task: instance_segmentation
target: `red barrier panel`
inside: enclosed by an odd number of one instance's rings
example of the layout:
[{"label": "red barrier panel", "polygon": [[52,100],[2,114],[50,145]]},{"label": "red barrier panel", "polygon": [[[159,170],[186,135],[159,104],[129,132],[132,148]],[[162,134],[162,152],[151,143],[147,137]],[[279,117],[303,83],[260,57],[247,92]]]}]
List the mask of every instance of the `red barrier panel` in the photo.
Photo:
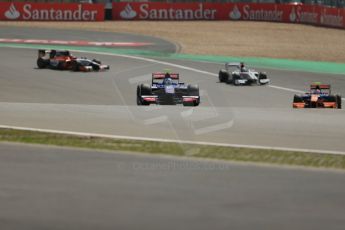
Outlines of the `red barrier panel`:
[{"label": "red barrier panel", "polygon": [[297,6],[292,6],[290,10],[289,17],[289,22],[293,23],[310,24],[318,25],[320,20],[320,17],[321,7],[317,6],[303,5],[299,5]]},{"label": "red barrier panel", "polygon": [[6,3],[2,2],[4,3],[0,3],[0,20],[7,20],[14,21],[18,20],[23,21],[104,21],[104,4],[78,4],[40,3],[30,3],[10,2]]},{"label": "red barrier panel", "polygon": [[288,20],[288,9],[290,9],[290,5],[274,4],[249,4],[244,3],[240,4],[231,4],[227,13],[230,20],[239,20],[262,21],[269,21],[284,22]]},{"label": "red barrier panel", "polygon": [[344,19],[345,10],[318,6],[306,5],[272,4],[240,3],[173,3],[125,2],[113,3],[113,19],[116,20],[240,20],[267,21],[291,23],[311,24],[332,27],[338,27],[345,28]]},{"label": "red barrier panel", "polygon": [[286,9],[292,7],[288,5],[268,4],[255,4],[239,3],[235,4],[231,3],[173,3],[137,3],[139,2],[132,3],[120,2],[118,3],[113,3],[113,19],[118,20],[127,20],[131,19],[136,20],[245,20],[284,21],[284,14],[286,14]]},{"label": "red barrier panel", "polygon": [[330,27],[340,27],[345,28],[345,20],[344,22],[345,9],[333,8],[323,7],[319,10],[321,11],[320,16],[319,25]]},{"label": "red barrier panel", "polygon": [[120,2],[118,3],[113,3],[113,19],[118,20],[126,20],[130,19],[139,20],[213,20],[218,19],[218,10],[220,9],[215,8],[215,4],[205,3],[144,3],[137,3],[139,2],[131,3]]}]

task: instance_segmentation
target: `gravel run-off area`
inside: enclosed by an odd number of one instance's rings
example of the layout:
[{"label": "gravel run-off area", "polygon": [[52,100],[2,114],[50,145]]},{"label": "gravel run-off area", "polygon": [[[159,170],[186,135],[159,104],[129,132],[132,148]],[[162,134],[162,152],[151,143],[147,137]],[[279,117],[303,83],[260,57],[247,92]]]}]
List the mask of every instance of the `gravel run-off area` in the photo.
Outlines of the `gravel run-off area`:
[{"label": "gravel run-off area", "polygon": [[[2,21],[0,26],[36,27],[45,28],[84,30],[116,32],[141,34],[159,37],[168,40],[177,44],[181,53],[204,55],[216,55],[242,57],[263,57],[336,62],[345,63],[345,30],[302,25],[264,22],[242,22],[220,21],[190,21],[174,22],[161,21],[157,22],[149,21],[117,21],[95,22],[7,22]],[[33,34],[31,39],[39,39]]]}]

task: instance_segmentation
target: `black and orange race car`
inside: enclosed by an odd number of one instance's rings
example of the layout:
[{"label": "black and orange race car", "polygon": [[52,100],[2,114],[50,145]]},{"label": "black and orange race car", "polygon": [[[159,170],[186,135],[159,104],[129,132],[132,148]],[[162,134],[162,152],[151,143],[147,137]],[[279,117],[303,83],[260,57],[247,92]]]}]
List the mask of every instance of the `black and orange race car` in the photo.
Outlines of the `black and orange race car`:
[{"label": "black and orange race car", "polygon": [[342,99],[340,95],[332,95],[331,92],[331,86],[328,84],[315,83],[310,85],[310,91],[302,95],[294,95],[293,104],[293,108],[334,108],[341,109]]},{"label": "black and orange race car", "polygon": [[[95,59],[82,58],[78,58],[72,55],[71,55],[70,51],[66,50],[53,50],[49,51],[43,50],[38,50],[38,54],[37,65],[40,69],[44,68],[48,68],[62,70],[80,71],[85,72],[106,70],[110,69],[109,65],[104,65],[99,61]],[[49,54],[48,58],[45,54]]]}]

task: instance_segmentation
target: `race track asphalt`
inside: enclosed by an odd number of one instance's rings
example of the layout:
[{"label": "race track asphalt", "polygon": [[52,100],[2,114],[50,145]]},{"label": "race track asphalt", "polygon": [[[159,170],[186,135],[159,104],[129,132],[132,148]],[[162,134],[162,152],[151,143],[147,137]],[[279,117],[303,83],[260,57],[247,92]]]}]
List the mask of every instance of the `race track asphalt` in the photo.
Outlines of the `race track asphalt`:
[{"label": "race track asphalt", "polygon": [[[98,73],[79,73],[67,71],[42,70],[35,68],[36,50],[26,49],[1,48],[0,109],[1,114],[0,123],[6,125],[95,133],[181,140],[278,147],[341,151],[345,151],[345,110],[327,110],[317,109],[295,110],[291,108],[294,92],[272,87],[237,87],[217,82],[217,77],[213,76],[223,65],[216,64],[174,60],[162,60],[178,66],[115,56],[88,54],[91,58],[96,58],[111,66],[111,71]],[[150,82],[152,72],[161,71],[167,68],[180,73],[182,81],[199,85],[201,92],[201,105],[195,108],[188,108],[181,106],[160,106],[140,107],[136,106],[136,86],[141,83]],[[311,81],[319,81],[332,84],[334,92],[345,95],[345,77],[338,75],[331,75],[263,69],[259,69],[267,72],[272,80],[272,85],[302,91],[306,89]],[[212,74],[198,72],[197,70],[207,71]],[[84,57],[86,53],[75,53]]]},{"label": "race track asphalt", "polygon": [[343,230],[345,222],[345,178],[343,172],[260,166],[201,160],[105,152],[44,146],[34,146],[0,143],[0,229],[7,230],[33,229],[38,230],[70,230],[81,229],[85,230],[144,229],[170,229],[207,230],[212,229],[273,230],[277,229],[322,230],[326,229]]},{"label": "race track asphalt", "polygon": [[[8,230],[35,229],[67,230],[72,229],[225,229],[344,229],[345,188],[344,173],[334,171],[301,169],[286,167],[282,168],[168,157],[139,155],[42,146],[0,143],[0,229]],[[28,49],[0,48],[0,125],[8,125],[95,133],[184,140],[325,150],[344,152],[345,121],[344,110],[293,110],[290,105],[295,91],[290,90],[304,91],[310,82],[319,81],[331,84],[335,92],[345,95],[344,76],[264,69],[272,80],[272,87],[237,87],[219,83],[215,75],[223,65],[179,60],[159,60],[172,64],[114,56],[79,53],[74,54],[98,59],[111,66],[111,71],[99,73],[78,73],[66,71],[40,70],[35,67],[37,51]],[[199,85],[202,95],[202,103],[197,108],[187,108],[180,106],[160,106],[136,107],[135,92],[137,84],[150,81],[150,74],[167,68],[181,73],[182,81]],[[36,31],[46,39],[59,38],[119,41],[116,34],[105,33],[102,39],[90,33],[67,31],[57,33],[52,30],[48,32],[44,29]],[[8,36],[1,27],[0,37],[15,38],[33,38],[29,30],[7,28]],[[157,50],[163,49],[173,52],[175,45],[157,41]],[[143,41],[136,38],[127,38],[137,41]]]}]

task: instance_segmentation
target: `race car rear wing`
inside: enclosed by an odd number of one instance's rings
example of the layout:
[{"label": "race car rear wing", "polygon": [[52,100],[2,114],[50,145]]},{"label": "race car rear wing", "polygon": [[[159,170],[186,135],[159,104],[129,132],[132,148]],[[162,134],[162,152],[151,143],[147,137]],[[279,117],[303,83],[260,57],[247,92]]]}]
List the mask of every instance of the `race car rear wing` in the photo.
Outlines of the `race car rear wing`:
[{"label": "race car rear wing", "polygon": [[311,90],[318,89],[329,89],[332,87],[328,84],[311,84],[310,87]]},{"label": "race car rear wing", "polygon": [[39,58],[43,58],[46,54],[49,54],[50,58],[52,58],[56,56],[71,56],[70,52],[67,50],[53,50],[55,49],[48,51],[44,49],[39,49],[38,52],[38,56]]},{"label": "race car rear wing", "polygon": [[[152,79],[164,79],[166,75],[167,74],[162,72],[158,72],[156,73],[152,73]],[[170,73],[169,76],[170,74],[170,78],[175,79],[179,79],[179,73]]]},{"label": "race car rear wing", "polygon": [[228,62],[224,64],[227,66],[240,66],[241,63],[239,62]]}]

